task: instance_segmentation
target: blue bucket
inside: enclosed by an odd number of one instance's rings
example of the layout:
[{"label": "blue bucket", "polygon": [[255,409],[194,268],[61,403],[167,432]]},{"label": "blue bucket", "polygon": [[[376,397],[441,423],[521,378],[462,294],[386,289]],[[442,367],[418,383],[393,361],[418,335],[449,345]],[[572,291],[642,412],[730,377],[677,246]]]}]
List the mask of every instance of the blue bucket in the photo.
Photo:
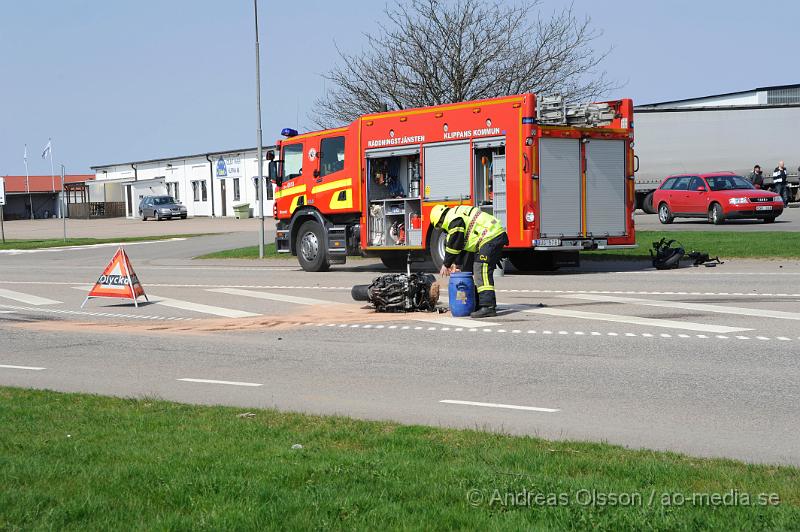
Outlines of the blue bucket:
[{"label": "blue bucket", "polygon": [[448,287],[449,299],[449,305],[453,317],[463,317],[468,316],[475,310],[475,285],[471,273],[465,272],[456,272],[451,275]]}]

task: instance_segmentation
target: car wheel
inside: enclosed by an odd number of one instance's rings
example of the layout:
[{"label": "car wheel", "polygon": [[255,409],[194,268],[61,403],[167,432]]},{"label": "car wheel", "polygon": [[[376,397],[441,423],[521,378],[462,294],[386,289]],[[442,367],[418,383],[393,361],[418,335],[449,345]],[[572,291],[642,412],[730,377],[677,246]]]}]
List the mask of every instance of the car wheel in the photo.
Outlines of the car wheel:
[{"label": "car wheel", "polygon": [[310,272],[317,272],[326,271],[330,268],[330,264],[327,258],[327,246],[324,231],[321,225],[315,221],[307,221],[301,227],[298,233],[296,244],[296,253],[300,264],[303,270]]},{"label": "car wheel", "polygon": [[141,220],[144,221],[148,220],[147,219],[147,217],[144,212],[145,211],[142,211],[140,212],[141,216]]},{"label": "car wheel", "polygon": [[181,215],[181,217],[179,218],[183,219],[187,219],[187,216],[189,215]]},{"label": "car wheel", "polygon": [[434,229],[430,237],[429,248],[430,255],[436,271],[440,271],[445,259],[445,247],[447,238],[447,234],[440,229]]},{"label": "car wheel", "polygon": [[709,223],[716,225],[721,225],[724,221],[724,213],[721,206],[715,203],[710,207],[708,214],[708,219]]},{"label": "car wheel", "polygon": [[644,213],[651,214],[656,214],[656,210],[653,203],[654,197],[654,191],[649,193],[645,197],[642,202],[642,209]]},{"label": "car wheel", "polygon": [[774,223],[776,219],[776,217],[767,217],[763,219],[764,223],[771,224],[769,223]]},{"label": "car wheel", "polygon": [[154,211],[154,218],[156,222],[161,221],[161,218],[158,212],[156,211]]},{"label": "car wheel", "polygon": [[660,223],[665,224],[670,224],[675,219],[670,209],[666,203],[662,202],[659,206],[658,211],[658,215]]}]

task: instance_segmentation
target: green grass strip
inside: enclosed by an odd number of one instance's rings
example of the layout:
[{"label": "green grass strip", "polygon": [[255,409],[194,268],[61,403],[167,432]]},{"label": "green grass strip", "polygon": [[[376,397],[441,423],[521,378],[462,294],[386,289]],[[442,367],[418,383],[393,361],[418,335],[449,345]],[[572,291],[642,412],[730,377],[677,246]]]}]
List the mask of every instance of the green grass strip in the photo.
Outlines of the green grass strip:
[{"label": "green grass strip", "polygon": [[761,232],[685,231],[637,231],[636,238],[639,248],[633,249],[582,253],[582,257],[586,259],[600,258],[605,259],[651,259],[648,250],[652,250],[652,243],[663,238],[674,239],[683,244],[687,253],[693,250],[708,253],[711,257],[718,256],[723,260],[730,258],[772,259],[777,258],[800,258],[800,232],[791,232],[765,231]]},{"label": "green grass strip", "polygon": [[177,238],[185,238],[208,235],[206,234],[174,234],[172,235],[144,236],[138,237],[98,238],[69,238],[65,241],[63,239],[42,239],[12,240],[7,239],[5,244],[0,243],[0,250],[23,250],[47,248],[112,243],[121,243],[147,241],[156,241]]},{"label": "green grass strip", "polygon": [[[752,465],[730,460],[713,460],[593,443],[559,442],[466,430],[452,430],[240,408],[193,406],[148,399],[131,400],[0,387],[0,529],[103,530],[153,529],[208,530],[320,529],[507,530],[601,529],[605,530],[794,530],[800,522],[800,470],[789,467]],[[237,416],[249,410],[253,417]]]}]

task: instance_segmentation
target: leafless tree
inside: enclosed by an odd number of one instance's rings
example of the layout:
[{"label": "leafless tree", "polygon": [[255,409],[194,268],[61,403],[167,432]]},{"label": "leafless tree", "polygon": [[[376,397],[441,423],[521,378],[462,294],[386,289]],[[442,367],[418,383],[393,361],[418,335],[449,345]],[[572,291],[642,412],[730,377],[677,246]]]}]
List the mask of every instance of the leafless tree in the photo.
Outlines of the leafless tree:
[{"label": "leafless tree", "polygon": [[321,127],[331,127],[349,122],[363,114],[389,109],[402,109],[522,93],[562,94],[569,101],[582,101],[596,98],[616,87],[598,67],[610,51],[596,52],[593,45],[601,33],[592,28],[589,17],[579,18],[571,6],[547,15],[542,12],[539,0],[526,0],[510,5],[499,0],[408,0],[402,5],[385,8],[386,22],[378,24],[376,32],[365,34],[366,46],[360,53],[348,53],[338,48],[340,63],[323,76],[330,82],[327,94],[315,102],[314,111],[309,118]]}]

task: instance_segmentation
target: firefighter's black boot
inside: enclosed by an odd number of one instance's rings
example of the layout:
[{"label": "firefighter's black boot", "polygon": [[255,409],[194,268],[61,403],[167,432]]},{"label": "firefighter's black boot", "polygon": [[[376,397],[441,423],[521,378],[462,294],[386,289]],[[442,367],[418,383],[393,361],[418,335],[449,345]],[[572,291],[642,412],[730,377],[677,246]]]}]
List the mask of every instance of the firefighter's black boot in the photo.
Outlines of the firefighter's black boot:
[{"label": "firefighter's black boot", "polygon": [[495,306],[488,306],[486,307],[481,307],[476,310],[470,314],[470,318],[478,318],[493,317],[497,315]]}]

